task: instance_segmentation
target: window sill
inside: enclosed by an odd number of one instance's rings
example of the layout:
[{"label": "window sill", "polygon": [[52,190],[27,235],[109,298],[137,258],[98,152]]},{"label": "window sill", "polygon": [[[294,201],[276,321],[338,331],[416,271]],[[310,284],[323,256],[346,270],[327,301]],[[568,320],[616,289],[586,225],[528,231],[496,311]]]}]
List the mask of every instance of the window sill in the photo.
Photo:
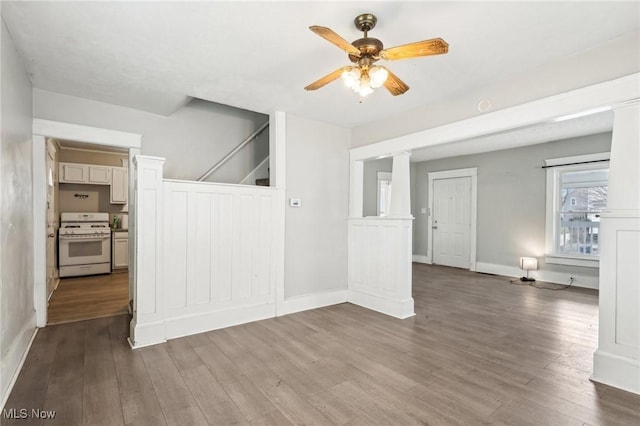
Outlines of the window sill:
[{"label": "window sill", "polygon": [[573,266],[586,267],[595,268],[599,268],[599,258],[595,257],[585,257],[579,256],[561,255],[556,254],[552,255],[545,255],[545,262],[551,264],[555,264]]}]

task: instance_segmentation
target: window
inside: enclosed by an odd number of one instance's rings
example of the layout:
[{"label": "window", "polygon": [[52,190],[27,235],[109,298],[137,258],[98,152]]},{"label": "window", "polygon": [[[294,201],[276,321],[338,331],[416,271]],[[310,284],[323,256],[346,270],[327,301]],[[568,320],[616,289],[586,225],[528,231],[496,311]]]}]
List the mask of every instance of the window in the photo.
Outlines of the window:
[{"label": "window", "polygon": [[547,160],[547,181],[546,262],[570,265],[598,267],[598,261],[600,253],[600,214],[606,207],[609,165],[609,153],[602,153],[575,157]]},{"label": "window", "polygon": [[378,216],[386,217],[389,213],[389,209],[391,197],[392,179],[392,173],[386,172],[377,172],[378,191],[378,195],[377,199],[378,203],[377,210]]}]

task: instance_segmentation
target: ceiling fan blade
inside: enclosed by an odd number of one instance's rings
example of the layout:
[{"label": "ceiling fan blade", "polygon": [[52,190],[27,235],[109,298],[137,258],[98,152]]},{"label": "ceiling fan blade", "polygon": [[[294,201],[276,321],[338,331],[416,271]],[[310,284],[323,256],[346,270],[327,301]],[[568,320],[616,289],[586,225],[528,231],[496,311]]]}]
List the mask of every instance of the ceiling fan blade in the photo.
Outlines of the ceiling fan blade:
[{"label": "ceiling fan blade", "polygon": [[405,83],[389,70],[385,68],[388,72],[388,76],[384,84],[385,88],[394,96],[397,96],[403,94],[409,90],[409,86]]},{"label": "ceiling fan blade", "polygon": [[330,73],[305,87],[304,89],[308,91],[312,90],[316,90],[337,79],[340,78],[343,72],[346,67],[342,67]]},{"label": "ceiling fan blade", "polygon": [[416,57],[442,54],[446,54],[448,51],[448,44],[441,37],[417,42],[382,50],[380,53],[380,57],[386,60],[395,60],[412,58]]},{"label": "ceiling fan blade", "polygon": [[357,57],[361,57],[361,52],[354,46],[346,40],[332,30],[328,28],[320,26],[310,26],[309,29],[313,32],[335,45],[343,50],[348,53]]}]

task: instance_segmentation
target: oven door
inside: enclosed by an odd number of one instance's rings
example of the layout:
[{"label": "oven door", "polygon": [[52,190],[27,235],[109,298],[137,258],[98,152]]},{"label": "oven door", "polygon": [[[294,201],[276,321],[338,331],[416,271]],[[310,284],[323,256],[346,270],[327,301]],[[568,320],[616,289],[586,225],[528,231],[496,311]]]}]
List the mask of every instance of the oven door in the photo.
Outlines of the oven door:
[{"label": "oven door", "polygon": [[84,236],[80,235],[59,235],[59,266],[83,265],[102,263],[110,263],[111,259],[111,234],[104,235],[88,235]]}]

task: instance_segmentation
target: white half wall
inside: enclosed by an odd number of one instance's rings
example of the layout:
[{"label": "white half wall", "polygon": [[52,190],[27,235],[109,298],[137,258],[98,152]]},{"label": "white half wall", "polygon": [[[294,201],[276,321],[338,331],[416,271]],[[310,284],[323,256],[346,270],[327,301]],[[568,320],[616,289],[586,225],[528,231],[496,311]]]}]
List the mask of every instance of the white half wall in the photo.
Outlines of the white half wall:
[{"label": "white half wall", "polygon": [[355,304],[402,319],[415,315],[412,293],[411,246],[412,219],[403,219],[367,217],[368,218],[350,218],[349,223],[349,282],[348,301]]},{"label": "white half wall", "polygon": [[137,189],[137,271],[138,275],[131,334],[132,347],[140,347],[161,342],[174,338],[275,316],[276,310],[277,249],[277,188],[162,180],[162,158],[136,156]]},{"label": "white half wall", "polygon": [[167,338],[209,330],[234,324],[233,313],[244,319],[247,311],[259,311],[262,317],[273,317],[275,313],[275,277],[273,266],[275,247],[274,229],[276,194],[274,189],[263,187],[245,187],[228,185],[170,181],[164,181],[164,278],[165,326]]}]

